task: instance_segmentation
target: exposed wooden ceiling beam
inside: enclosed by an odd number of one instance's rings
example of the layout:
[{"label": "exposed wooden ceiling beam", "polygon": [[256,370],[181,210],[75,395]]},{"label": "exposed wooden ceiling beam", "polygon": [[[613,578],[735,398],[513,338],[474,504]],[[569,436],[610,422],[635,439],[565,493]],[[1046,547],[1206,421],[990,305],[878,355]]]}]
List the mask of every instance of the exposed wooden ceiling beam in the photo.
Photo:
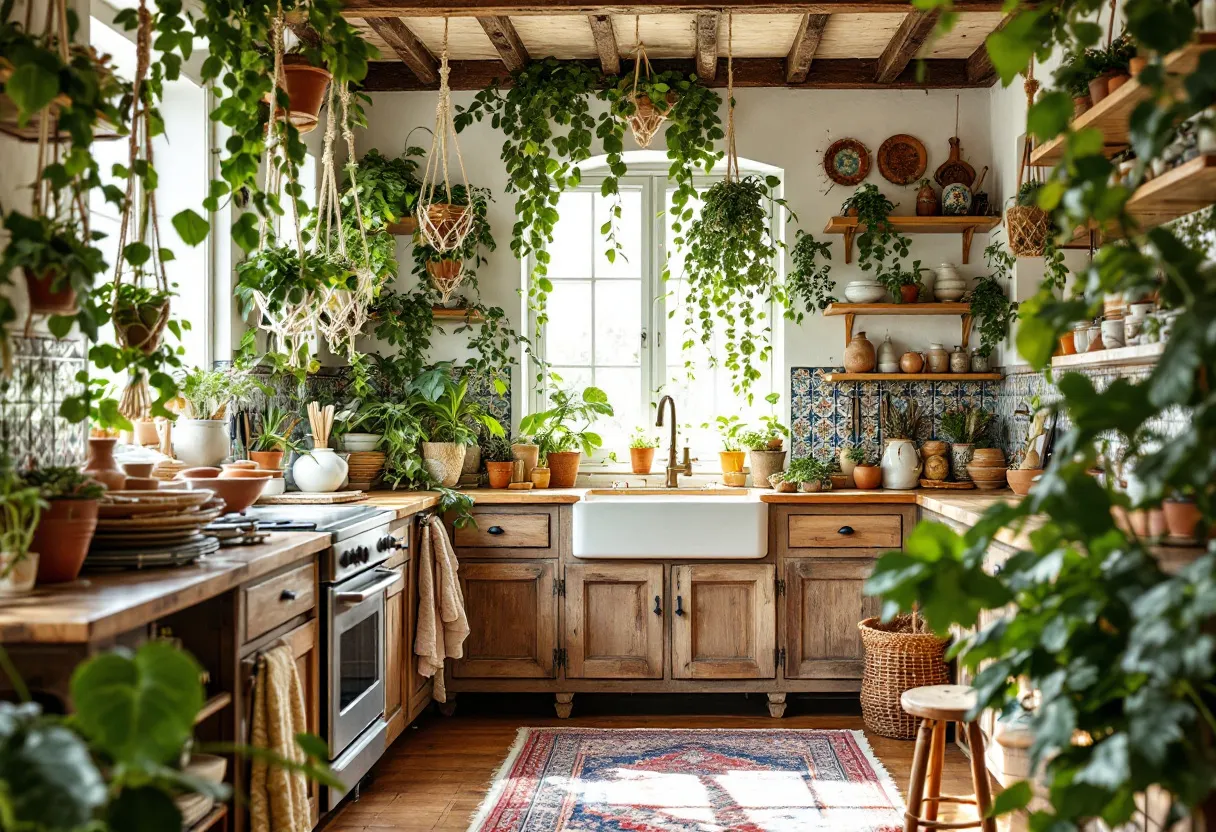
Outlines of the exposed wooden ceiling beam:
[{"label": "exposed wooden ceiling beam", "polygon": [[425,46],[401,20],[393,18],[379,18],[373,17],[367,19],[367,23],[388,45],[424,86],[431,87],[438,84],[438,66],[436,60]]},{"label": "exposed wooden ceiling beam", "polygon": [[786,60],[786,82],[791,83],[800,83],[806,79],[815,53],[818,47],[820,39],[830,17],[825,14],[805,14],[801,22],[799,29]]},{"label": "exposed wooden ceiling beam", "polygon": [[940,8],[936,7],[928,11],[916,10],[908,13],[878,60],[878,68],[875,79],[878,83],[888,83],[901,74],[916,55],[932,33],[940,13]]},{"label": "exposed wooden ceiling beam", "polygon": [[719,12],[697,13],[696,20],[695,41],[696,67],[698,76],[704,81],[713,81],[717,71]]},{"label": "exposed wooden ceiling beam", "polygon": [[997,80],[998,74],[993,66],[987,50],[986,40],[990,35],[1002,30],[1012,18],[1012,14],[1005,17],[995,29],[985,37],[978,49],[969,57],[967,67],[968,77],[978,83],[993,83]]},{"label": "exposed wooden ceiling beam", "polygon": [[601,68],[604,73],[610,75],[620,74],[620,58],[611,18],[605,14],[588,16],[589,22],[599,58]]},{"label": "exposed wooden ceiling beam", "polygon": [[[734,62],[734,82],[737,87],[781,87],[793,89],[949,89],[991,86],[967,79],[967,59],[927,59],[924,80],[917,80],[915,67],[909,67],[888,84],[876,82],[877,61],[870,59],[817,59],[812,64],[804,81],[792,84],[786,82],[786,60],[782,58],[737,58]],[[482,90],[494,80],[509,86],[510,81],[500,61],[479,60],[451,62],[450,84],[454,90]],[[399,62],[378,61],[371,63],[364,87],[368,91],[403,91],[433,89],[432,85],[423,84]],[[656,60],[651,63],[658,71],[675,70],[688,75],[695,70],[695,62],[691,60]],[[706,82],[709,87],[723,88],[727,85],[724,58],[714,81]],[[594,61],[585,63],[594,67]]]},{"label": "exposed wooden ceiling beam", "polygon": [[478,21],[501,57],[504,64],[510,73],[521,69],[529,62],[530,57],[509,18],[504,16],[495,16],[491,17],[479,17]]},{"label": "exposed wooden ceiling beam", "polygon": [[[652,3],[636,0],[632,3],[605,5],[583,0],[438,0],[345,0],[343,14],[353,18],[398,17],[564,15],[592,15],[685,14],[703,12],[708,8],[705,0],[660,0]],[[892,13],[908,11],[909,0],[731,0],[710,6],[717,11],[744,14],[784,14]],[[959,12],[997,12],[1003,10],[1003,0],[953,0],[952,9]]]}]

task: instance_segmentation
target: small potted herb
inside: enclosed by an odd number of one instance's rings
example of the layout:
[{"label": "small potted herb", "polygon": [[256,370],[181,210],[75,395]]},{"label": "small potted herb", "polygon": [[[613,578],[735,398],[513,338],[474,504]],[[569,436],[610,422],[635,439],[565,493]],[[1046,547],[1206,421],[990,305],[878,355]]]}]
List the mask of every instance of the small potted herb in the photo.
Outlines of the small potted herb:
[{"label": "small potted herb", "polygon": [[655,450],[658,445],[658,439],[647,435],[642,427],[636,427],[631,438],[629,447],[632,473],[639,474],[650,474],[652,469]]},{"label": "small potted herb", "polygon": [[854,470],[856,466],[863,463],[865,459],[865,449],[859,445],[847,444],[841,447],[839,456],[840,468],[846,478],[846,486],[851,488],[854,484]]},{"label": "small potted herb", "polygon": [[431,475],[444,487],[451,488],[459,482],[467,447],[477,442],[476,426],[482,426],[493,436],[504,436],[503,426],[477,402],[468,398],[468,375],[462,376],[459,381],[453,380],[446,370],[440,369],[443,374],[441,391],[435,399],[422,388],[426,385],[416,387],[422,429],[426,440],[422,442],[423,464]]},{"label": "small potted herb", "polygon": [[831,488],[831,466],[827,463],[810,457],[793,459],[788,469],[785,473],[785,479],[799,483],[800,491],[811,493]]},{"label": "small potted herb", "polygon": [[915,260],[910,270],[905,270],[899,263],[895,264],[891,271],[886,272],[879,276],[879,280],[886,288],[896,302],[908,304],[917,302],[923,287],[921,273],[928,270],[921,266],[921,260]]},{"label": "small potted herb", "polygon": [[105,490],[104,486],[72,467],[31,468],[21,478],[25,486],[37,489],[39,496],[48,503],[35,529],[30,548],[38,554],[37,583],[52,583],[72,581],[77,578],[82,567],[97,525],[99,499]]},{"label": "small potted herb", "polygon": [[[721,468],[724,475],[739,474],[743,472],[746,456],[741,444],[740,435],[744,426],[737,414],[728,417],[719,415],[712,424],[718,431],[722,445],[722,449],[719,454]],[[711,427],[711,423],[703,423],[701,428],[706,429]]]},{"label": "small potted herb", "polygon": [[261,430],[252,440],[249,451],[249,458],[258,464],[259,469],[273,471],[282,471],[284,456],[290,452],[301,452],[304,446],[290,437],[301,420],[299,416],[270,403],[262,417]]},{"label": "small potted herb", "polygon": [[171,433],[174,456],[189,467],[214,467],[232,452],[226,416],[229,404],[247,402],[256,391],[268,392],[268,388],[256,381],[247,371],[236,367],[208,370],[196,367],[184,373],[179,380],[180,395],[184,405],[182,414],[175,422]]},{"label": "small potted herb", "polygon": [[481,450],[487,474],[488,484],[491,489],[505,489],[510,485],[513,473],[514,461],[512,446],[505,436],[490,436],[486,441]]},{"label": "small potted herb", "polygon": [[942,414],[941,425],[941,432],[951,444],[951,467],[956,481],[970,481],[970,476],[967,471],[967,465],[971,462],[976,445],[983,442],[994,419],[994,415],[977,407],[964,406],[947,410]]},{"label": "small potted herb", "polygon": [[854,448],[854,454],[859,457],[861,461],[857,462],[853,471],[853,476],[856,487],[863,490],[874,490],[882,487],[882,470],[876,457],[867,455],[861,447]]},{"label": "small potted herb", "polygon": [[16,474],[6,459],[0,474],[0,597],[28,594],[34,587],[39,567],[39,553],[31,549],[32,540],[46,502],[41,495],[40,488],[28,485]]}]

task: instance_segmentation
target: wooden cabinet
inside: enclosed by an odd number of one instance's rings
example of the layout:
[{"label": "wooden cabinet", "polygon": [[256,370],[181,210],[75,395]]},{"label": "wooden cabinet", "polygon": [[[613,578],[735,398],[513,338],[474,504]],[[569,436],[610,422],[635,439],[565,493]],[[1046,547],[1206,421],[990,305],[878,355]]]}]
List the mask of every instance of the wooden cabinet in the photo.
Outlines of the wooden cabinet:
[{"label": "wooden cabinet", "polygon": [[698,564],[672,567],[672,677],[676,679],[766,679],[775,677],[776,659],[775,651],[776,631],[775,570],[772,565],[744,564]]},{"label": "wooden cabinet", "polygon": [[403,608],[405,616],[404,638],[403,695],[406,705],[406,723],[412,722],[432,700],[431,694],[433,685],[431,678],[423,676],[417,672],[417,657],[414,652],[414,646],[418,608],[418,559],[412,556],[406,566],[406,584]]},{"label": "wooden cabinet", "polygon": [[405,699],[405,666],[411,651],[406,638],[405,611],[405,580],[403,575],[388,591],[386,598],[385,617],[386,632],[385,643],[385,716],[387,724],[387,742],[391,743],[404,729],[406,721],[404,713]]},{"label": "wooden cabinet", "polygon": [[317,583],[316,565],[310,562],[242,589],[244,616],[244,641],[250,641],[289,621],[296,616],[307,613],[316,606],[315,590]]},{"label": "wooden cabinet", "polygon": [[817,548],[822,549],[852,549],[867,548],[896,549],[903,545],[903,528],[902,517],[897,514],[790,514],[788,518],[787,534],[789,549]]},{"label": "wooden cabinet", "polygon": [[557,593],[555,565],[552,561],[464,563],[459,572],[470,632],[464,644],[464,658],[452,662],[452,677],[457,678],[547,678],[554,676],[557,641]]},{"label": "wooden cabinet", "polygon": [[873,559],[845,558],[804,558],[787,561],[785,565],[786,601],[785,629],[786,633],[786,677],[801,679],[861,679],[865,656],[857,623],[863,619],[880,614],[880,599],[864,596],[863,586],[873,567]]},{"label": "wooden cabinet", "polygon": [[578,565],[569,567],[565,572],[564,641],[566,652],[566,678],[635,679],[658,679],[663,677],[663,622],[666,611],[663,587],[663,566],[659,564],[624,564],[620,565]]},{"label": "wooden cabinet", "polygon": [[449,529],[456,555],[462,559],[494,559],[557,558],[561,550],[561,542],[570,540],[569,507],[551,505],[523,505],[519,506],[495,506],[472,509],[476,525]]}]

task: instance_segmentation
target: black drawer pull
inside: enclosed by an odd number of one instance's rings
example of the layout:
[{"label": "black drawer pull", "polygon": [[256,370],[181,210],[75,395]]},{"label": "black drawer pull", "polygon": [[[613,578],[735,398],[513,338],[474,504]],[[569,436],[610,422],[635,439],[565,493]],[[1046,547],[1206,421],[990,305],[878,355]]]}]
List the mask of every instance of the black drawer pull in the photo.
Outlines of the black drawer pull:
[{"label": "black drawer pull", "polygon": [[289,589],[283,589],[279,597],[280,601],[285,602],[293,601],[297,599],[297,591]]},{"label": "black drawer pull", "polygon": [[682,603],[682,596],[677,595],[676,604],[675,614],[678,616],[682,616],[685,614]]},{"label": "black drawer pull", "polygon": [[500,535],[504,534],[505,530],[500,526],[495,525],[488,528],[488,533],[492,535]]},{"label": "black drawer pull", "polygon": [[656,595],[654,601],[655,606],[653,611],[655,615],[661,616],[662,612],[660,596]]},{"label": "black drawer pull", "polygon": [[851,526],[845,525],[838,530],[838,534],[845,535],[850,535],[854,534],[854,530]]}]

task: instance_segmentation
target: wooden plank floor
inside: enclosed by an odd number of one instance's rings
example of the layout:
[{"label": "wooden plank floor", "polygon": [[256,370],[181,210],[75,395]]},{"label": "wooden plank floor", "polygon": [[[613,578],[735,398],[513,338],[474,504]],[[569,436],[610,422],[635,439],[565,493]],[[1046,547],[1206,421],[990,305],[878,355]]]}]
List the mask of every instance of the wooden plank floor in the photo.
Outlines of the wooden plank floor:
[{"label": "wooden plank floor", "polygon": [[[374,770],[370,786],[365,787],[359,800],[350,802],[326,827],[326,832],[352,832],[356,830],[382,830],[464,832],[520,727],[569,726],[613,728],[829,728],[864,729],[860,716],[792,715],[777,721],[766,717],[721,715],[677,716],[626,715],[620,712],[632,707],[625,697],[616,715],[580,716],[577,696],[574,718],[563,720],[544,716],[471,714],[448,717],[426,714],[397,740]],[[907,788],[914,742],[888,739],[866,733],[873,749],[903,793]],[[957,795],[973,795],[968,760],[953,743],[948,745],[942,792]],[[941,821],[967,817],[967,810],[944,806]]]}]

